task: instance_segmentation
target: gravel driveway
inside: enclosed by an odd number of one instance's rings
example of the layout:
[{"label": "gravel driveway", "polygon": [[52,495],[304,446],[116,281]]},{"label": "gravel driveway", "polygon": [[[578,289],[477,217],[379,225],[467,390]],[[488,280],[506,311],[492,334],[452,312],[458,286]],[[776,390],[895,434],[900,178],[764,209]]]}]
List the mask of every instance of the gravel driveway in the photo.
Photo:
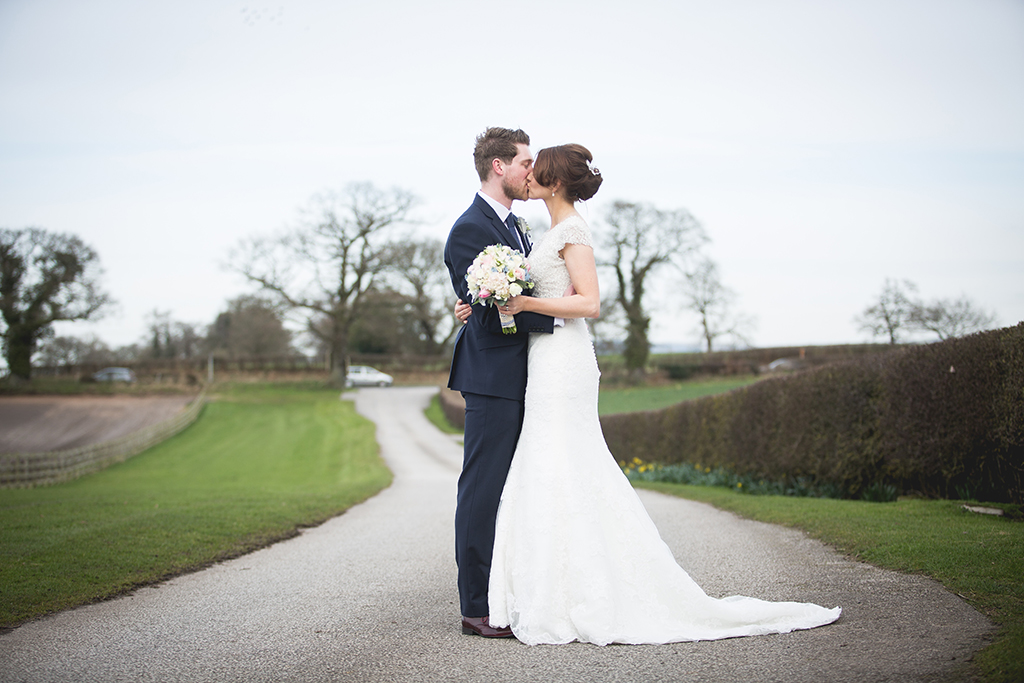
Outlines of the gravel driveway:
[{"label": "gravel driveway", "polygon": [[382,452],[395,474],[394,484],[376,497],[295,538],[251,554],[117,599],[29,623],[0,637],[0,681],[264,681],[756,681],[926,681],[963,679],[966,661],[993,630],[985,618],[932,580],[882,570],[852,561],[793,530],[745,520],[702,504],[641,491],[643,501],[682,565],[713,595],[739,594],[843,606],[844,614],[834,625],[789,634],[658,646],[525,646],[513,640],[489,640],[460,635],[452,527],[461,448],[430,425],[422,415],[434,388],[360,389],[355,398],[358,410],[377,423]]}]

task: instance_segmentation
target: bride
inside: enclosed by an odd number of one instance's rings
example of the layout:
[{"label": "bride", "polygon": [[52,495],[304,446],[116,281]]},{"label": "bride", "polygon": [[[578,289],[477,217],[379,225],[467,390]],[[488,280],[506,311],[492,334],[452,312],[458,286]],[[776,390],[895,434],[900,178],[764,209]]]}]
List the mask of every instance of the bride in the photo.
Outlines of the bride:
[{"label": "bride", "polygon": [[584,318],[599,316],[600,296],[590,229],[574,205],[593,196],[603,181],[589,151],[578,143],[539,150],[529,181],[529,198],[543,200],[551,217],[551,229],[536,242],[529,259],[535,284],[534,296],[514,297],[503,310],[515,314],[526,310],[566,319],[552,334],[530,336],[524,423],[500,501],[489,579],[489,617],[491,626],[510,626],[516,638],[530,645],[579,641],[603,645],[611,643],[659,643],[717,639],[811,628],[836,621],[841,608],[827,609],[810,603],[772,602],[741,596],[710,598],[677,563],[605,443],[598,418],[598,365]]}]

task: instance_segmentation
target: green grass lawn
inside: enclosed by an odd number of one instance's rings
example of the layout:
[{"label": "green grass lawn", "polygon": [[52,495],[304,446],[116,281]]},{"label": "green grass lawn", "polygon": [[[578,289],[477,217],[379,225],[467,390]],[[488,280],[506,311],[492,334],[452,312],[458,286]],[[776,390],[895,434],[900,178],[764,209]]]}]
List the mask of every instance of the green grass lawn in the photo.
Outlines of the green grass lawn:
[{"label": "green grass lawn", "polygon": [[755,382],[760,378],[750,375],[725,378],[712,378],[679,382],[670,385],[650,387],[608,388],[600,390],[599,399],[599,411],[601,415],[662,409],[680,402],[729,391]]},{"label": "green grass lawn", "polygon": [[636,486],[709,503],[752,519],[799,528],[844,553],[880,567],[931,576],[962,597],[1002,627],[997,641],[978,655],[975,660],[987,682],[1024,681],[1024,522],[965,512],[960,502],[940,500],[900,500],[894,503],[876,503],[846,500],[744,495],[723,488],[640,482]]},{"label": "green grass lawn", "polygon": [[339,392],[310,385],[243,385],[220,387],[195,424],[177,436],[121,464],[65,484],[29,489],[0,489],[0,627],[10,627],[32,617],[95,601],[247,552],[296,533],[297,528],[318,524],[389,485],[392,476],[379,456],[372,423],[357,415],[351,402],[339,400]]}]

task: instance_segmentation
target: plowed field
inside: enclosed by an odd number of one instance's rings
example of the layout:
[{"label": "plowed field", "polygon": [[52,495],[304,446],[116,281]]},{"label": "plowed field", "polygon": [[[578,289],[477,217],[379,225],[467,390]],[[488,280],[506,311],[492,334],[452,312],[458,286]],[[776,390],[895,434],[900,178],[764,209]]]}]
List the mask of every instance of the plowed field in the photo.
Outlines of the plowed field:
[{"label": "plowed field", "polygon": [[25,453],[67,449],[111,440],[172,417],[185,408],[192,396],[157,397],[95,396],[56,397],[48,396],[26,396],[22,397],[0,397],[0,453]]}]

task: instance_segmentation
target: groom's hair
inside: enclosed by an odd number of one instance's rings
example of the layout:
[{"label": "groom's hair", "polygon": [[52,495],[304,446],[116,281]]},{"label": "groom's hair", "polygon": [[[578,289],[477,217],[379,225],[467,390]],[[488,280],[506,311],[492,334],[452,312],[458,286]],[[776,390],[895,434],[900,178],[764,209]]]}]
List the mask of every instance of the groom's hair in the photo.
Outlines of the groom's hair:
[{"label": "groom's hair", "polygon": [[493,159],[497,158],[506,163],[511,163],[518,151],[516,146],[520,144],[530,145],[530,137],[520,129],[513,130],[497,127],[491,127],[477,137],[474,152],[474,159],[477,172],[482,182],[486,181],[491,172]]}]

